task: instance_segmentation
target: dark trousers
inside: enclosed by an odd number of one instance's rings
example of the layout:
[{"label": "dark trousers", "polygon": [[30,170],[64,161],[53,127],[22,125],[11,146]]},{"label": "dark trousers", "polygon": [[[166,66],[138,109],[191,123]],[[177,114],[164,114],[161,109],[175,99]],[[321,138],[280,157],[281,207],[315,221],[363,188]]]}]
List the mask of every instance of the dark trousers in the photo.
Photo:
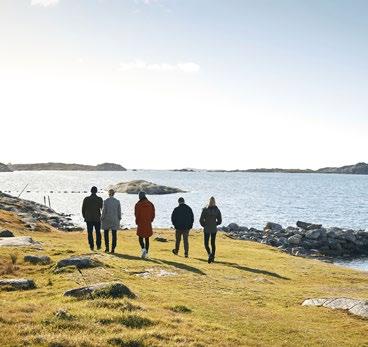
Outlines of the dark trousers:
[{"label": "dark trousers", "polygon": [[87,225],[88,241],[90,248],[92,251],[94,249],[94,245],[93,228],[95,229],[96,233],[96,245],[98,249],[101,247],[101,230],[100,232],[101,227],[101,223],[99,222],[86,222]]},{"label": "dark trousers", "polygon": [[139,237],[139,243],[142,249],[146,249],[147,253],[149,249],[149,237],[145,238],[141,237]]},{"label": "dark trousers", "polygon": [[[206,250],[209,256],[210,255],[211,255],[215,256],[216,248],[216,237],[217,233],[204,233],[204,243]],[[212,252],[209,246],[209,242],[211,239],[211,244]]]},{"label": "dark trousers", "polygon": [[[117,243],[117,231],[115,230],[111,230],[112,232],[112,250],[115,250]],[[106,250],[109,250],[109,230],[104,230],[104,236],[105,246]]]},{"label": "dark trousers", "polygon": [[176,235],[175,233],[176,238],[175,251],[178,252],[180,247],[181,239],[183,236],[184,247],[184,251],[185,255],[188,255],[189,249],[189,243],[188,239],[189,235],[189,230],[176,230]]}]

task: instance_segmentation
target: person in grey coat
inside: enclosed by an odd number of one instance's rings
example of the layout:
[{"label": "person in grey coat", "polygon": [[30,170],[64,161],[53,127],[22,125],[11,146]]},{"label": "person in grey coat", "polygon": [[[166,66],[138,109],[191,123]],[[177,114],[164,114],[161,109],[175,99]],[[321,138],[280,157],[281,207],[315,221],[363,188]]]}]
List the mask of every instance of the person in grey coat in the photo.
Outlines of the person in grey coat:
[{"label": "person in grey coat", "polygon": [[104,202],[101,218],[101,227],[104,231],[105,248],[105,252],[109,252],[109,230],[113,231],[112,232],[112,244],[111,253],[114,253],[117,243],[117,230],[120,229],[121,212],[121,208],[120,201],[114,198],[115,191],[111,188],[109,191],[109,197]]},{"label": "person in grey coat", "polygon": [[[208,254],[208,263],[212,263],[215,260],[216,244],[217,226],[222,223],[222,218],[221,213],[219,209],[216,205],[215,197],[211,197],[208,206],[203,209],[201,214],[200,221],[201,226],[204,228],[204,243],[206,250]],[[209,246],[209,242],[211,238],[211,249]]]}]

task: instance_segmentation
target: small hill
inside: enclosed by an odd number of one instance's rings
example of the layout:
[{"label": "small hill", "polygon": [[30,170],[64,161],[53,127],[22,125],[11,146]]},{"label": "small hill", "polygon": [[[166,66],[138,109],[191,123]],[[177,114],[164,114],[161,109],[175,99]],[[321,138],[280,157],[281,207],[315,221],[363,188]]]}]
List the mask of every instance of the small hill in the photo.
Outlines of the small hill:
[{"label": "small hill", "polygon": [[6,165],[2,163],[0,163],[0,172],[11,172],[14,170],[12,170]]},{"label": "small hill", "polygon": [[15,171],[125,171],[127,169],[118,164],[110,163],[105,163],[94,166],[95,165],[73,164],[48,162],[50,163],[21,164],[11,164],[11,168]]},{"label": "small hill", "polygon": [[135,180],[127,182],[122,182],[114,185],[110,185],[107,189],[113,189],[117,192],[122,193],[133,194],[137,194],[141,191],[145,191],[147,194],[154,195],[158,195],[178,193],[186,192],[181,189],[160,185],[150,182],[143,180]]},{"label": "small hill", "polygon": [[363,162],[361,162],[354,165],[350,165],[339,167],[330,167],[322,168],[316,171],[316,172],[321,173],[344,174],[354,174],[367,175],[368,173],[368,164]]}]

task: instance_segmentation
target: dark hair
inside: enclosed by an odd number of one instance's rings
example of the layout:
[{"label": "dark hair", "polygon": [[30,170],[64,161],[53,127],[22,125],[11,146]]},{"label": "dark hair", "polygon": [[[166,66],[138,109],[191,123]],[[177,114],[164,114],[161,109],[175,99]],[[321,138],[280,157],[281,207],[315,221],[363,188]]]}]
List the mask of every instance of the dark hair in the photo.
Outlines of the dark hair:
[{"label": "dark hair", "polygon": [[179,205],[180,204],[185,202],[184,198],[182,197],[181,196],[178,200]]},{"label": "dark hair", "polygon": [[96,186],[93,186],[91,189],[91,193],[96,194],[98,190]]}]

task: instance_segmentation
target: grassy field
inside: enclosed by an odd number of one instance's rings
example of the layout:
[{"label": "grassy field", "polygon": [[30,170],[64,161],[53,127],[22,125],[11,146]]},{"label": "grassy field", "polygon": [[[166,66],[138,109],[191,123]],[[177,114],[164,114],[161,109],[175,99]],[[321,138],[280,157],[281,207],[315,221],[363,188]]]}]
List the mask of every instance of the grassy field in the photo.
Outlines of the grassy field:
[{"label": "grassy field", "polygon": [[[37,289],[26,291],[0,291],[0,346],[7,346],[140,346],[368,346],[368,320],[359,319],[344,312],[322,308],[302,307],[301,303],[305,298],[343,296],[368,299],[368,274],[342,268],[314,260],[293,257],[270,247],[255,243],[233,240],[222,234],[218,236],[218,251],[216,264],[208,264],[202,242],[202,233],[196,230],[190,233],[190,258],[172,255],[174,236],[172,230],[156,230],[154,235],[166,237],[170,242],[164,243],[151,240],[150,260],[140,260],[138,243],[134,231],[119,231],[117,254],[113,255],[89,251],[85,233],[62,233],[40,225],[39,232],[25,231],[21,222],[12,213],[0,212],[0,230],[7,229],[14,231],[17,236],[29,235],[43,244],[43,250],[0,248],[0,278],[28,278],[36,280]],[[83,285],[106,281],[121,281],[137,295],[136,299],[109,299],[79,300],[63,297],[64,291]],[[74,255],[91,254],[104,263],[104,267],[79,271],[71,269],[61,273],[54,273],[53,266],[31,265],[23,262],[24,254],[48,254],[54,261]],[[172,276],[162,277],[156,276],[162,270],[170,272]],[[67,314],[58,317],[55,313],[60,309],[67,310]],[[145,277],[140,275],[148,271],[152,275]]]}]

